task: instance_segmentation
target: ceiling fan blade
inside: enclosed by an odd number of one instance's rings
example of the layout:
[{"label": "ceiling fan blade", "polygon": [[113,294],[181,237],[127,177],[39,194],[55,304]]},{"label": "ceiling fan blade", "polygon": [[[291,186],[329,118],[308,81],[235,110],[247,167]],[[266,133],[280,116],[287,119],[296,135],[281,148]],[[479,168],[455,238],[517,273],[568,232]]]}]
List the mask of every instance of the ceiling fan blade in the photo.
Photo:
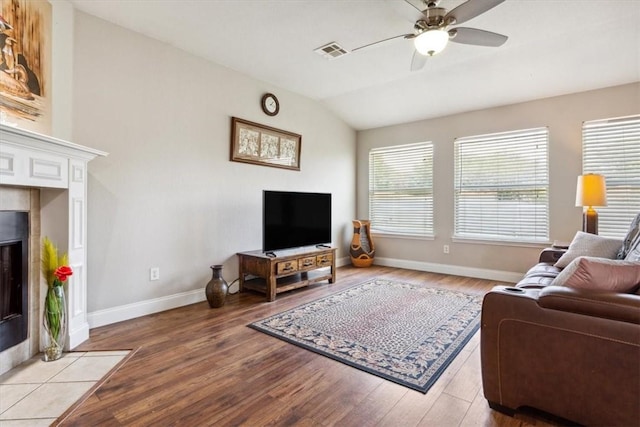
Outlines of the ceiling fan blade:
[{"label": "ceiling fan blade", "polygon": [[361,46],[355,48],[351,50],[352,53],[358,51],[369,48],[382,43],[392,40],[400,38],[412,38],[416,36],[412,33],[410,34],[404,34],[391,37],[381,40],[377,41]]},{"label": "ceiling fan blade", "polygon": [[502,45],[507,41],[508,37],[497,33],[471,28],[460,27],[449,30],[450,40],[451,42],[482,46],[497,47]]},{"label": "ceiling fan blade", "polygon": [[426,63],[427,61],[427,57],[421,54],[416,50],[414,50],[414,53],[412,58],[410,70],[413,71],[417,71],[422,69]]},{"label": "ceiling fan blade", "polygon": [[444,22],[449,22],[451,18],[455,19],[455,24],[460,24],[469,20],[491,9],[505,1],[506,0],[468,0],[452,10],[444,17]]},{"label": "ceiling fan blade", "polygon": [[392,8],[397,15],[404,18],[414,24],[417,20],[424,19],[424,16],[421,10],[417,8],[413,4],[406,0],[385,0],[388,5]]}]

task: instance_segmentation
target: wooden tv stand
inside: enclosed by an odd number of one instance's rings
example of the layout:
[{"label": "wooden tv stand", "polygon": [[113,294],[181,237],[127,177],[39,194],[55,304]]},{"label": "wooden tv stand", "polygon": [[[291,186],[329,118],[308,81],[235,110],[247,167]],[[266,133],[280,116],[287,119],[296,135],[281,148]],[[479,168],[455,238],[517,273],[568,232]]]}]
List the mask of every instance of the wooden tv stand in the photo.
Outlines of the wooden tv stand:
[{"label": "wooden tv stand", "polygon": [[[246,289],[255,290],[266,294],[268,301],[275,301],[276,294],[306,286],[326,279],[330,283],[334,283],[336,274],[335,259],[336,248],[312,247],[298,248],[275,251],[276,257],[268,256],[265,252],[260,250],[237,253],[239,261],[239,289],[241,293]],[[255,276],[247,279],[247,275]]]}]

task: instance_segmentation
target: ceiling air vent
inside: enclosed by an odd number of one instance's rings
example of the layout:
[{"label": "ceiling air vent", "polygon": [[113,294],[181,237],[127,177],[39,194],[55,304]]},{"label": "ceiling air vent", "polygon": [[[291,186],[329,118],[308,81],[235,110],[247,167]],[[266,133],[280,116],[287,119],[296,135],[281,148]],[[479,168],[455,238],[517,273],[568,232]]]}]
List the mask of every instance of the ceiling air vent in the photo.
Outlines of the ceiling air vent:
[{"label": "ceiling air vent", "polygon": [[314,50],[318,54],[330,60],[332,60],[345,55],[348,54],[348,51],[335,42],[331,42]]}]

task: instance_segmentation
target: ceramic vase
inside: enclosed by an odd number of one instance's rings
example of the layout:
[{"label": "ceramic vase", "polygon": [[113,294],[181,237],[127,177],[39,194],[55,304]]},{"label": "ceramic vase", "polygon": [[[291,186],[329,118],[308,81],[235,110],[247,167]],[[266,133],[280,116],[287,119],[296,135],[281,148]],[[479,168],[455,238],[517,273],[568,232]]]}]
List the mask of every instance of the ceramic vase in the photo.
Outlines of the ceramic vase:
[{"label": "ceramic vase", "polygon": [[212,278],[207,284],[205,289],[206,297],[211,308],[218,308],[224,306],[228,290],[228,285],[222,276],[222,265],[213,265],[210,267],[212,270]]},{"label": "ceramic vase", "polygon": [[44,354],[43,359],[46,361],[53,361],[61,358],[65,342],[67,330],[66,300],[63,286],[53,286],[48,288],[45,300],[43,316],[43,324],[44,330],[42,335],[43,351]]},{"label": "ceramic vase", "polygon": [[373,264],[375,252],[375,246],[370,233],[370,220],[353,220],[354,231],[350,247],[350,256],[353,265],[357,267],[368,267]]}]

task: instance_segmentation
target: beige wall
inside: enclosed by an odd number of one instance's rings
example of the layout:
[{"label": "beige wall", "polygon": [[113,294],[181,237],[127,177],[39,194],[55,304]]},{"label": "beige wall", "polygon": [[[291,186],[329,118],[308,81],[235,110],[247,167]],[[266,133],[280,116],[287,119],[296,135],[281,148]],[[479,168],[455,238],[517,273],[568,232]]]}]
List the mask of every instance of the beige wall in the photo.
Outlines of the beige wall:
[{"label": "beige wall", "polygon": [[[435,145],[435,204],[436,238],[432,241],[377,237],[377,257],[413,266],[445,265],[469,275],[470,269],[522,272],[536,259],[538,248],[452,242],[453,224],[453,138],[461,136],[542,126],[550,126],[551,196],[551,239],[569,240],[580,225],[580,209],[573,206],[576,176],[580,173],[581,121],[639,113],[640,83],[371,130],[357,133],[317,102],[255,80],[172,47],[77,11],[62,0],[54,2],[54,42],[56,53],[54,63],[54,135],[109,152],[110,156],[89,164],[88,307],[91,314],[202,289],[210,277],[209,264],[224,263],[224,276],[229,282],[237,277],[236,252],[261,247],[261,191],[267,189],[332,192],[333,200],[334,244],[340,247],[339,256],[347,257],[353,217],[367,217],[368,151],[371,147],[431,140]],[[302,168],[299,172],[228,162],[230,116],[234,116],[302,134]],[[262,114],[258,102],[263,92],[274,92],[280,97],[281,113],[274,118]],[[149,267],[160,267],[160,281],[148,281]],[[443,244],[450,244],[451,254],[442,254]]]},{"label": "beige wall", "polygon": [[[548,126],[550,133],[550,240],[570,240],[581,225],[581,209],[574,206],[576,178],[582,172],[581,149],[581,127],[583,121],[623,116],[640,113],[640,83],[568,95],[405,124],[357,132],[357,212],[359,219],[368,217],[368,153],[371,148],[389,145],[429,141],[434,143],[435,240],[423,240],[376,237],[377,257],[406,262],[444,264],[462,268],[524,272],[536,261],[539,248],[456,242],[451,241],[454,229],[453,170],[453,142],[456,137]],[[443,254],[444,244],[450,245],[450,254]]]},{"label": "beige wall", "polygon": [[[260,82],[167,45],[80,12],[76,11],[73,40],[73,142],[110,152],[109,156],[92,162],[89,167],[88,286],[88,308],[93,312],[202,289],[211,276],[209,265],[224,264],[223,274],[229,283],[237,277],[236,252],[261,248],[262,189],[325,192],[333,193],[333,241],[342,257],[347,256],[351,220],[355,213],[355,131],[317,102]],[[234,116],[302,134],[301,172],[246,164],[229,161],[230,117]],[[280,115],[271,118],[262,113],[258,102],[264,92],[274,92],[280,99]],[[149,281],[149,267],[160,267],[160,281]]]}]

